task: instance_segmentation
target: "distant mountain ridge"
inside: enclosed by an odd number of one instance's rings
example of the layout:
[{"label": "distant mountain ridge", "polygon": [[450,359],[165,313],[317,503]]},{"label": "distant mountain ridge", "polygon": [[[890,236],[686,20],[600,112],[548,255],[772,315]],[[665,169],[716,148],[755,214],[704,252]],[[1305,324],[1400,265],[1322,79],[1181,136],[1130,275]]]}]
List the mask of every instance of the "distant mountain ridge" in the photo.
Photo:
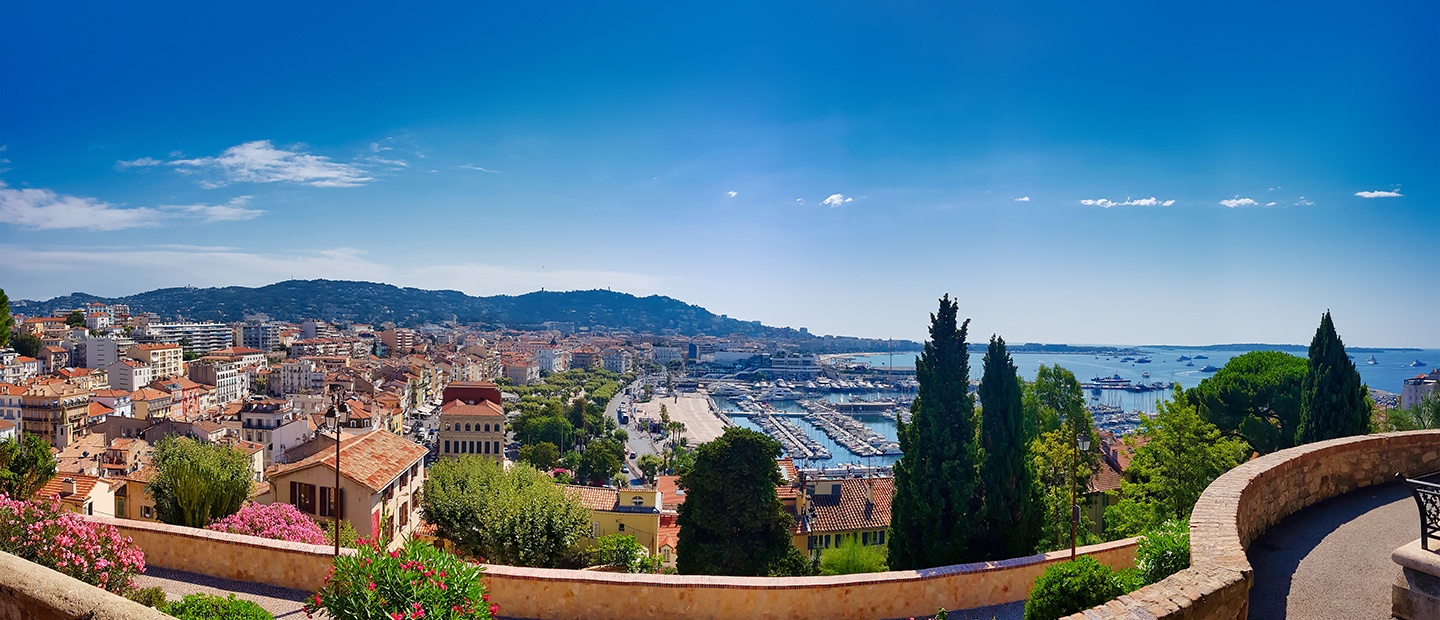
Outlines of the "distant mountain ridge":
[{"label": "distant mountain ridge", "polygon": [[[532,327],[548,321],[573,323],[577,328],[601,326],[662,334],[667,329],[689,337],[701,333],[712,335],[742,334],[755,337],[807,338],[796,329],[765,326],[758,321],[742,321],[713,314],[704,308],[661,295],[642,297],[605,290],[556,292],[540,291],[517,296],[474,297],[454,290],[430,290],[367,282],[323,280],[290,280],[256,288],[244,287],[201,288],[187,287],[160,289],[118,298],[106,298],[79,292],[45,301],[12,300],[12,311],[33,315],[48,314],[56,309],[77,308],[93,302],[129,305],[132,312],[154,312],[164,317],[200,321],[240,322],[246,314],[263,313],[279,321],[296,322],[308,319],[376,324],[389,321],[404,327],[450,320],[452,316],[462,323],[478,322],[497,327]],[[896,341],[904,344],[918,347],[918,343]]]}]

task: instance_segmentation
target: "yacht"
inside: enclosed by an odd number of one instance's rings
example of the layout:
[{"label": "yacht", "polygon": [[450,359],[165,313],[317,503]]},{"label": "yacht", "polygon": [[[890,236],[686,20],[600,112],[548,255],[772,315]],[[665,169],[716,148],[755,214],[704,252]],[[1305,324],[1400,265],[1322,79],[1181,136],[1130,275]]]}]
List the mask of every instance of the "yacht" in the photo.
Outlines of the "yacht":
[{"label": "yacht", "polygon": [[1208,359],[1208,356],[1202,355],[1197,355],[1192,358],[1193,359],[1197,360]]},{"label": "yacht", "polygon": [[1425,367],[1427,364],[1417,359],[1408,366],[1410,367]]},{"label": "yacht", "polygon": [[1193,362],[1188,362],[1184,365],[1188,367],[1192,367],[1194,366]]},{"label": "yacht", "polygon": [[747,388],[733,384],[724,384],[712,390],[712,394],[722,396],[736,396],[749,394],[750,390]]},{"label": "yacht", "polygon": [[1216,367],[1211,365],[1207,365],[1201,368],[1201,372],[1215,372],[1220,369]]},{"label": "yacht", "polygon": [[1142,357],[1135,360],[1135,363],[1150,363],[1153,361],[1148,357]]},{"label": "yacht", "polygon": [[1189,361],[1192,359],[1191,358],[1187,356],[1181,355],[1175,360],[1178,362],[1182,362]]},{"label": "yacht", "polygon": [[1142,378],[1148,378],[1150,377],[1150,373],[1147,371],[1142,373]]},{"label": "yacht", "polygon": [[777,400],[781,401],[786,400],[796,400],[801,396],[787,387],[776,386],[767,390],[760,395],[759,399],[765,401]]},{"label": "yacht", "polygon": [[1369,364],[1374,365],[1378,364],[1378,362],[1372,354],[1367,360],[1366,363]]}]

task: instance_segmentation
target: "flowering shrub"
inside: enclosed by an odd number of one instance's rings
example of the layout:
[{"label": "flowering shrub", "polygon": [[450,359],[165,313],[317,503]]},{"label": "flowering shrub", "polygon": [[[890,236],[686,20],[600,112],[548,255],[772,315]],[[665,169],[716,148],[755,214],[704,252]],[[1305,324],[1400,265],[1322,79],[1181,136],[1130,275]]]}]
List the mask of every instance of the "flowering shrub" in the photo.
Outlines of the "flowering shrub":
[{"label": "flowering shrub", "polygon": [[434,620],[470,619],[487,620],[493,618],[499,608],[490,602],[479,563],[468,563],[454,555],[418,541],[411,540],[401,549],[386,553],[377,542],[362,539],[357,541],[358,553],[337,558],[322,588],[307,601],[304,608],[308,616],[322,609],[335,620],[408,620],[428,618]]},{"label": "flowering shrub", "polygon": [[123,594],[134,588],[131,579],[135,573],[144,572],[144,554],[130,538],[121,536],[113,526],[89,522],[74,513],[66,511],[53,499],[18,501],[0,493],[0,550],[118,594]]},{"label": "flowering shrub", "polygon": [[247,502],[238,512],[209,524],[206,529],[223,532],[249,535],[278,540],[319,545],[326,545],[328,541],[325,533],[316,522],[290,504],[273,504],[265,505]]}]

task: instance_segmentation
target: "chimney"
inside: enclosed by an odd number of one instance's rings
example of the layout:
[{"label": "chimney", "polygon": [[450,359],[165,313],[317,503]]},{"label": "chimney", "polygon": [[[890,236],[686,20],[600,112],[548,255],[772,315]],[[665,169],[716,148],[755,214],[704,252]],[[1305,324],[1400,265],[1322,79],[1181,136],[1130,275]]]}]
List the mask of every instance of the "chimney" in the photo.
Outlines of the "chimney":
[{"label": "chimney", "polygon": [[67,477],[63,479],[61,487],[62,494],[67,495],[73,495],[76,491],[76,487],[74,479],[70,477]]}]

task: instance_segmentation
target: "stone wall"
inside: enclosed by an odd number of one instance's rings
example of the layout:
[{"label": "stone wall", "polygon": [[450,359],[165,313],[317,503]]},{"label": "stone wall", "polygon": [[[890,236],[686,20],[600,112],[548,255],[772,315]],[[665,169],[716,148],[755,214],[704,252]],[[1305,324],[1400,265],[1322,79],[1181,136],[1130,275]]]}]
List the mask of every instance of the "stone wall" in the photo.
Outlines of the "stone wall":
[{"label": "stone wall", "polygon": [[1070,615],[1069,620],[1246,620],[1253,573],[1245,552],[1248,544],[1285,517],[1319,501],[1391,479],[1397,471],[1412,476],[1440,469],[1440,431],[1429,430],[1350,437],[1300,446],[1255,459],[1231,470],[1210,484],[1196,505],[1191,520],[1191,568],[1081,614]]},{"label": "stone wall", "polygon": [[0,620],[174,620],[167,615],[45,567],[24,560],[8,553],[0,552]]},{"label": "stone wall", "polygon": [[[940,567],[933,569],[825,577],[776,578],[617,574],[487,565],[492,598],[505,616],[547,620],[582,618],[589,620],[655,619],[798,618],[871,620],[933,614],[937,608],[961,609],[1025,600],[1035,579],[1051,564],[1069,559],[1069,550],[1001,561]],[[1134,566],[1135,538],[1079,548],[1079,552],[1117,569]]]},{"label": "stone wall", "polygon": [[[86,519],[115,526],[121,535],[131,537],[144,553],[146,565],[237,580],[312,591],[319,589],[330,569],[333,556],[333,547],[281,541],[157,523],[93,516]],[[354,554],[352,549],[342,549],[342,553]]]}]

